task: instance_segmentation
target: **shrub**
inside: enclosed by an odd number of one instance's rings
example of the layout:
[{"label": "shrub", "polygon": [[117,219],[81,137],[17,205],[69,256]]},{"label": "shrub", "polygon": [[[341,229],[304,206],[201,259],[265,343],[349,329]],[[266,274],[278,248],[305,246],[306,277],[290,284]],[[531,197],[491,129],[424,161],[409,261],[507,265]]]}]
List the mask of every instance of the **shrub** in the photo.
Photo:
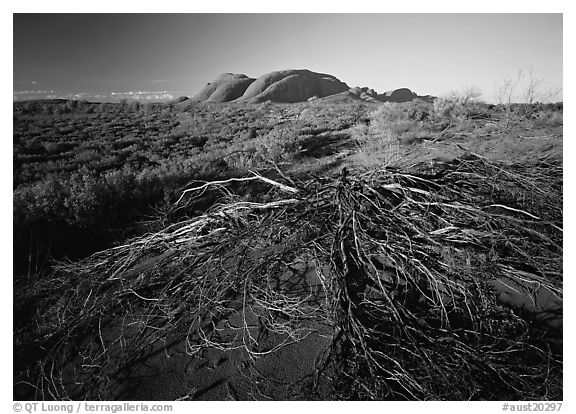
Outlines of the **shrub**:
[{"label": "shrub", "polygon": [[534,127],[555,127],[563,125],[563,111],[553,111],[547,110],[545,111],[538,112],[535,116],[532,121]]},{"label": "shrub", "polygon": [[466,111],[462,97],[445,98],[438,98],[434,101],[432,114],[434,122],[444,128],[461,122],[466,119]]},{"label": "shrub", "polygon": [[438,127],[445,128],[455,125],[461,124],[468,119],[483,118],[489,117],[488,106],[476,100],[481,96],[481,92],[472,86],[459,91],[454,91],[444,97],[437,98],[434,102],[432,110],[432,119]]},{"label": "shrub", "polygon": [[41,181],[29,186],[15,190],[13,195],[14,211],[14,227],[16,231],[19,223],[30,222],[49,217],[56,221],[63,218],[65,214],[64,202],[67,194],[67,190],[60,177],[54,174],[50,174]]},{"label": "shrub", "polygon": [[57,154],[63,152],[69,151],[73,147],[71,144],[67,143],[60,142],[58,143],[48,143],[44,144],[44,146],[46,150],[49,154]]},{"label": "shrub", "polygon": [[99,151],[88,149],[76,154],[75,159],[76,162],[81,163],[88,163],[92,161],[97,160],[100,156],[98,152]]},{"label": "shrub", "polygon": [[427,125],[428,113],[425,107],[412,104],[385,103],[369,115],[368,124],[361,122],[352,129],[352,136],[357,142],[359,160],[364,164],[369,166],[380,165],[388,165],[397,163],[401,157],[401,145],[410,145],[427,137],[431,134]]},{"label": "shrub", "polygon": [[389,129],[375,126],[374,125],[358,124],[352,130],[352,136],[356,141],[358,150],[357,155],[360,162],[366,166],[374,166],[378,165],[385,166],[395,163],[400,158],[400,145],[399,141],[392,133]]},{"label": "shrub", "polygon": [[256,156],[263,162],[272,161],[276,163],[287,162],[293,160],[300,150],[301,146],[301,138],[293,131],[281,129],[279,130],[275,129],[258,138],[256,138],[255,143]]},{"label": "shrub", "polygon": [[256,145],[248,145],[245,149],[241,150],[232,151],[229,156],[225,156],[225,161],[229,169],[238,173],[244,173],[249,170],[257,168],[261,163],[256,155]]},{"label": "shrub", "polygon": [[106,190],[94,173],[84,167],[78,172],[73,173],[69,181],[69,192],[64,204],[68,211],[68,215],[67,220],[72,224],[76,224],[83,227],[97,223],[105,210],[103,204],[102,196]]}]

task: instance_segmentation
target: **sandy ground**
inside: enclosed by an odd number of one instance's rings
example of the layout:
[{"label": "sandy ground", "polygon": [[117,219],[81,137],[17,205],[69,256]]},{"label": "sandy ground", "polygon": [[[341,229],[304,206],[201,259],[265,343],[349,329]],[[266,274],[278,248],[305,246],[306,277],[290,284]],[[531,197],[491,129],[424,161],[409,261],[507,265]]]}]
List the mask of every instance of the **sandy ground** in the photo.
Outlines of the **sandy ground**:
[{"label": "sandy ground", "polygon": [[[292,399],[302,393],[302,388],[306,386],[306,380],[313,374],[316,361],[331,342],[330,334],[314,333],[300,342],[292,344],[288,343],[273,353],[255,357],[251,356],[242,347],[228,352],[210,348],[196,356],[187,356],[184,340],[176,342],[156,353],[152,352],[146,360],[134,366],[119,384],[115,399],[130,400],[282,400]],[[259,341],[259,346],[263,352],[283,343],[286,339],[275,334]],[[255,330],[254,334],[264,334]]]},{"label": "sandy ground", "polygon": [[[326,381],[330,381],[329,376],[322,376],[316,369],[332,342],[332,330],[321,323],[311,322],[303,327],[302,338],[296,340],[288,335],[275,333],[268,330],[248,305],[237,310],[218,322],[217,328],[220,338],[226,338],[233,349],[206,348],[193,355],[186,345],[187,331],[175,332],[165,342],[148,345],[142,356],[123,369],[108,373],[111,379],[106,386],[105,394],[112,400],[265,400],[330,399]],[[294,265],[302,292],[304,296],[321,300],[321,283],[312,262],[303,261]],[[119,320],[101,329],[104,342],[115,344],[116,349],[111,351],[119,351],[118,338],[122,337],[125,343],[132,341],[139,332],[138,319],[132,321]],[[71,397],[76,399],[74,380],[78,379],[75,371],[82,361],[73,359],[68,366],[66,386]],[[319,385],[316,395],[308,392],[312,383]],[[282,281],[288,283],[293,281],[291,277]]]}]

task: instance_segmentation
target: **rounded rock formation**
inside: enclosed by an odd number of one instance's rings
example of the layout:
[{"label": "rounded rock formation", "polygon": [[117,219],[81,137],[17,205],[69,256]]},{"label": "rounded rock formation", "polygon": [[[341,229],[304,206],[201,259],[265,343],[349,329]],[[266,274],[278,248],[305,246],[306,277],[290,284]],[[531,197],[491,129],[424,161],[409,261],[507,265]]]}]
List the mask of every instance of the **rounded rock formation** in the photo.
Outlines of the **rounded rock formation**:
[{"label": "rounded rock formation", "polygon": [[[213,94],[221,87],[231,82],[242,80],[250,79],[246,75],[242,74],[224,73],[215,80],[213,82],[209,82],[202,90],[190,98],[191,100],[198,101],[208,101]],[[221,90],[220,95],[225,95],[227,94]]]},{"label": "rounded rock formation", "polygon": [[210,96],[207,101],[216,102],[227,102],[232,101],[240,97],[244,94],[246,90],[256,79],[250,78],[236,78],[225,82],[219,86],[217,88]]},{"label": "rounded rock formation", "polygon": [[347,91],[350,87],[331,75],[318,73],[307,70],[286,70],[269,73],[260,77],[248,87],[243,96],[237,101],[260,102],[266,101],[291,103],[305,101],[314,96],[319,98]]},{"label": "rounded rock formation", "polygon": [[212,82],[208,83],[202,90],[189,100],[193,101],[261,103],[266,102],[288,103],[303,102],[312,99],[320,99],[324,101],[331,97],[336,101],[360,100],[367,102],[395,102],[400,103],[414,100],[419,96],[406,87],[389,91],[383,94],[379,94],[373,89],[366,87],[357,87],[351,88],[345,83],[331,75],[314,72],[304,69],[297,70],[291,69],[268,73],[255,79],[242,74],[225,73]]},{"label": "rounded rock formation", "polygon": [[389,102],[396,102],[401,103],[410,101],[417,97],[417,94],[413,92],[407,88],[401,88],[386,92],[378,97],[380,101]]}]

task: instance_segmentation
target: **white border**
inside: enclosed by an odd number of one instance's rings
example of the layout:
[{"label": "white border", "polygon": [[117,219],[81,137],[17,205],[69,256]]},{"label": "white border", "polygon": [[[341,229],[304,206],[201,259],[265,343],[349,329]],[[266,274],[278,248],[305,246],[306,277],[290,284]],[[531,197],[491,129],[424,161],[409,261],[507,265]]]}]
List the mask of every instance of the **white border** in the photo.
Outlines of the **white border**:
[{"label": "white border", "polygon": [[[573,44],[567,39],[574,39],[574,14],[569,1],[541,0],[508,1],[486,0],[469,4],[462,1],[439,1],[413,0],[393,3],[359,0],[334,3],[328,1],[294,0],[283,2],[245,0],[239,1],[183,2],[174,5],[159,1],[149,2],[123,2],[107,0],[95,2],[26,0],[4,3],[2,17],[3,49],[12,56],[13,38],[12,13],[51,13],[72,12],[81,13],[104,12],[188,13],[225,12],[230,13],[245,12],[356,13],[360,12],[377,13],[405,13],[409,12],[430,13],[564,13],[564,74],[575,74]],[[575,252],[573,248],[575,227],[571,213],[574,207],[574,190],[575,164],[572,160],[574,150],[572,97],[573,81],[571,76],[564,76],[563,95],[568,98],[564,109],[567,114],[565,149],[565,177],[564,210],[567,214],[565,222],[565,299],[565,338],[564,354],[565,360],[564,404],[562,411],[573,412],[574,408],[574,352],[574,307],[572,301],[575,285],[573,278]],[[402,411],[418,411],[450,413],[501,413],[501,402],[420,402],[410,403],[388,402],[322,402],[322,407],[312,403],[199,403],[174,403],[174,412],[234,410],[269,413],[272,408],[275,412],[292,414],[294,410],[327,410],[331,412],[350,409]],[[5,265],[12,262],[11,206],[12,174],[11,126],[12,122],[12,91],[13,65],[5,62],[2,68],[5,72],[3,86],[2,113],[4,129],[2,145],[2,193],[1,214],[3,231],[2,246],[4,269],[1,308],[6,326],[10,324],[12,312],[11,266]],[[12,348],[11,331],[5,333],[2,349],[4,364],[1,387],[4,412],[12,412]]]}]

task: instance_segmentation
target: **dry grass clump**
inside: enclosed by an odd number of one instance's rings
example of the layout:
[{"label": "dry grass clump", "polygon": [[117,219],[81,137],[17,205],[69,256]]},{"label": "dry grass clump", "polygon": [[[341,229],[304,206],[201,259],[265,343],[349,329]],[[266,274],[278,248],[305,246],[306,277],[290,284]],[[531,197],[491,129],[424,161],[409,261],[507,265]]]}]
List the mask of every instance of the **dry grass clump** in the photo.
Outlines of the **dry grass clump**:
[{"label": "dry grass clump", "polygon": [[464,96],[456,96],[454,97],[440,97],[435,100],[433,106],[432,115],[434,120],[439,123],[443,123],[445,127],[463,122],[466,118],[467,113],[466,106],[468,102]]},{"label": "dry grass clump", "polygon": [[373,130],[370,125],[362,124],[358,124],[352,128],[351,133],[356,142],[357,150],[356,155],[360,164],[367,167],[383,166],[392,165],[401,159],[401,154],[400,144],[390,131],[381,131],[377,132]]},{"label": "dry grass clump", "polygon": [[435,135],[430,125],[426,120],[429,116],[430,108],[408,103],[385,103],[369,114],[368,123],[359,123],[352,128],[352,138],[356,140],[358,161],[363,165],[369,167],[379,166],[378,167],[395,165],[403,158],[402,148],[421,141],[425,139],[429,139]]},{"label": "dry grass clump", "polygon": [[563,126],[563,112],[556,110],[547,110],[536,113],[532,120],[533,125],[537,128],[540,127],[554,127]]},{"label": "dry grass clump", "polygon": [[[62,264],[52,278],[25,295],[38,302],[43,312],[33,321],[36,325],[15,343],[16,382],[35,388],[35,398],[105,398],[113,395],[114,383],[127,369],[158,344],[164,343],[177,332],[185,336],[189,355],[211,347],[222,349],[243,348],[253,359],[276,349],[261,351],[247,321],[253,315],[262,327],[285,338],[283,345],[299,341],[319,326],[333,330],[333,344],[317,368],[316,378],[330,377],[336,399],[530,400],[561,399],[562,357],[560,350],[516,311],[502,305],[490,282],[504,275],[536,290],[545,288],[562,298],[562,172],[557,163],[505,166],[474,156],[431,168],[421,167],[403,171],[391,169],[294,182],[283,176],[274,181],[255,175],[242,180],[272,185],[260,200],[242,201],[228,188],[232,182],[209,183],[187,191],[177,205],[184,209],[188,200],[209,191],[220,191],[223,200],[206,214],[176,223],[155,234],[148,234],[75,263]],[[313,296],[293,267],[301,261],[314,261],[322,290]],[[230,315],[241,315],[244,324],[233,331],[222,329]],[[314,383],[310,384],[310,394],[300,398],[313,398]],[[80,385],[67,384],[72,378]]]}]

